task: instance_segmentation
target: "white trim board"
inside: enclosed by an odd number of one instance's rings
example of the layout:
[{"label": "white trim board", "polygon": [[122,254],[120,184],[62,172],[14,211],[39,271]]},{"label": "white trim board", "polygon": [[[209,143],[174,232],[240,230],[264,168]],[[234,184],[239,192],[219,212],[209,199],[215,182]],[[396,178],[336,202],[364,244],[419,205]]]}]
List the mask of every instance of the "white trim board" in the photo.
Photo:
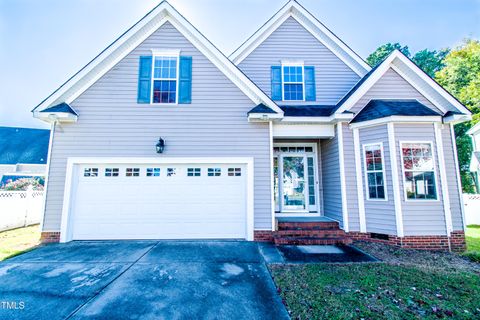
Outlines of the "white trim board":
[{"label": "white trim board", "polygon": [[294,0],[289,0],[282,8],[228,57],[238,66],[245,58],[271,35],[282,24],[291,17],[299,23],[321,43],[324,45],[340,59],[356,73],[362,77],[372,68],[367,63],[309,12],[297,2]]},{"label": "white trim board", "polygon": [[69,223],[73,203],[72,194],[75,194],[74,186],[73,182],[76,176],[77,166],[83,164],[127,164],[131,163],[138,164],[245,164],[247,168],[246,176],[247,182],[247,197],[246,201],[247,213],[246,222],[247,220],[247,240],[253,241],[254,237],[254,159],[251,157],[217,157],[213,158],[209,157],[196,158],[180,157],[159,158],[133,157],[71,157],[67,159],[66,177],[62,210],[60,242],[66,242],[71,240],[71,229]]},{"label": "white trim board", "polygon": [[404,237],[404,229],[402,207],[400,191],[399,175],[398,171],[397,154],[396,142],[395,135],[394,124],[391,122],[387,124],[388,140],[390,155],[391,166],[392,182],[394,199],[394,203],[396,222],[397,237]]},{"label": "white trim board", "polygon": [[425,90],[422,89],[420,84],[410,77],[406,76],[405,72],[401,71],[399,67],[398,62],[405,67],[413,71],[423,82],[425,84],[433,88],[438,95],[449,102],[454,107],[459,111],[466,115],[471,115],[471,112],[444,89],[427,75],[407,57],[398,50],[395,50],[386,58],[360,86],[337,110],[336,113],[341,113],[352,108],[361,98],[385,73],[390,68],[395,71],[438,108],[446,113],[447,109],[432,94],[428,94]]},{"label": "white trim board", "polygon": [[283,115],[283,111],[262,91],[250,80],[225,56],[175,9],[167,1],[163,1],[152,10],[131,28],[103,51],[76,74],[68,80],[35,108],[41,110],[60,102],[70,103],[75,99],[109,70],[129,53],[165,23],[169,22],[181,33],[256,104],[263,103],[275,111]]},{"label": "white trim board", "polygon": [[343,223],[343,228],[345,232],[349,232],[349,224],[348,207],[346,189],[345,165],[344,156],[343,130],[343,123],[341,122],[337,124],[338,145],[339,161],[340,180],[341,190],[342,213]]},{"label": "white trim board", "polygon": [[349,124],[350,128],[362,128],[374,126],[381,125],[388,123],[438,123],[442,122],[442,116],[390,116],[386,117],[372,120]]}]

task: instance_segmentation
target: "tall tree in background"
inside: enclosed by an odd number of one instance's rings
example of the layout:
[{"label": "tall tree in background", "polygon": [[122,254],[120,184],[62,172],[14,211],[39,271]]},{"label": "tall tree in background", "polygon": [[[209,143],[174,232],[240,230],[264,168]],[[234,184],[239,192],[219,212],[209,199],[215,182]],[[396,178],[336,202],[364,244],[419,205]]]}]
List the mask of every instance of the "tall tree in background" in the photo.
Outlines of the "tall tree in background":
[{"label": "tall tree in background", "polygon": [[431,77],[433,78],[436,72],[440,71],[444,66],[444,59],[448,54],[450,50],[448,49],[443,49],[438,51],[425,49],[417,52],[412,57],[409,50],[408,46],[403,46],[398,43],[388,43],[379,47],[371,54],[367,58],[367,62],[370,66],[374,67],[384,60],[388,55],[396,49],[400,51],[405,55],[410,58],[425,72]]},{"label": "tall tree in background", "polygon": [[450,50],[448,49],[444,49],[437,51],[435,50],[431,51],[427,49],[423,49],[425,50],[418,51],[411,59],[425,72],[431,77],[433,78],[436,72],[440,71],[445,65],[444,61],[446,56],[449,54]]},{"label": "tall tree in background", "polygon": [[471,39],[466,39],[462,45],[452,51],[446,56],[444,62],[446,66],[435,74],[435,79],[469,109],[473,115],[472,121],[459,124],[455,126],[457,148],[463,188],[464,192],[474,192],[473,180],[469,170],[469,164],[472,151],[471,139],[465,134],[471,126],[480,121],[480,41]]},{"label": "tall tree in background", "polygon": [[381,62],[392,52],[396,49],[400,51],[408,57],[410,57],[410,52],[408,46],[403,46],[403,47],[398,43],[388,43],[383,45],[378,48],[371,54],[366,59],[368,64],[373,67],[377,66],[380,62]]}]

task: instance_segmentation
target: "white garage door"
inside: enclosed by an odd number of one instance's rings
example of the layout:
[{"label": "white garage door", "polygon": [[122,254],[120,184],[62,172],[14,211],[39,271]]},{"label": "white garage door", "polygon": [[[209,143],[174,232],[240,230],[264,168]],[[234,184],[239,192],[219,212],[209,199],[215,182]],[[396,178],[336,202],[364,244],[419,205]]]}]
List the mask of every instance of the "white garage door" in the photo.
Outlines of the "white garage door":
[{"label": "white garage door", "polygon": [[247,207],[246,164],[84,164],[76,166],[70,206],[69,232],[72,240],[105,239],[158,239],[247,238]]}]

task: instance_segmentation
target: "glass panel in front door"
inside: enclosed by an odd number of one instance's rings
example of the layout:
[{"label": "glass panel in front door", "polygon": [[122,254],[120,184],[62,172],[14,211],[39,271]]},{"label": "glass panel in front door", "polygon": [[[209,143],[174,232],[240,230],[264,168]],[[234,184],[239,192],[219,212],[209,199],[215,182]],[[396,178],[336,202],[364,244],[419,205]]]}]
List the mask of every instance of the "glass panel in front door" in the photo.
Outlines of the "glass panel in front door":
[{"label": "glass panel in front door", "polygon": [[306,210],[305,183],[305,157],[301,156],[283,156],[283,183],[282,187],[283,205],[283,210],[300,210],[298,211]]}]

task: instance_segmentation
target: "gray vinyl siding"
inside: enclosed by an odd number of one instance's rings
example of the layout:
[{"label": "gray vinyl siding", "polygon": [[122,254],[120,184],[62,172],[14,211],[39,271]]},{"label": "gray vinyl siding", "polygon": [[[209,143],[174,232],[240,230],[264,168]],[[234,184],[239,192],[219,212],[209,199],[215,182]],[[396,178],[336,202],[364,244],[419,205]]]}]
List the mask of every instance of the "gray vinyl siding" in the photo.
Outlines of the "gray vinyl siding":
[{"label": "gray vinyl siding", "polygon": [[[271,94],[271,66],[281,64],[281,60],[303,60],[305,65],[315,67],[316,94],[316,103],[323,104],[334,104],[340,100],[355,84],[359,80],[359,76],[349,67],[301,25],[294,18],[290,17],[281,25],[263,42],[256,48],[239,64],[239,68],[254,82],[265,92],[270,96]],[[313,104],[310,100],[307,104]]]},{"label": "gray vinyl siding", "polygon": [[[366,231],[370,232],[394,235],[397,235],[396,226],[396,220],[394,202],[392,177],[390,151],[387,125],[380,125],[376,126],[359,129],[359,135],[361,155],[362,181],[366,221]],[[367,200],[367,185],[365,167],[365,156],[363,150],[363,145],[372,143],[383,143],[383,159],[385,167],[385,173],[384,180],[386,191],[387,201],[371,200]]]},{"label": "gray vinyl siding", "polygon": [[[402,201],[402,207],[405,236],[422,235],[446,235],[445,217],[438,159],[438,152],[435,140],[434,124],[395,124],[394,128],[397,147],[397,158],[399,169],[400,194]],[[403,142],[427,141],[432,143],[434,150],[436,189],[439,200],[405,200],[404,180],[403,175],[400,143]]]},{"label": "gray vinyl siding", "polygon": [[343,124],[343,147],[344,157],[345,179],[346,185],[347,207],[348,217],[349,231],[360,231],[359,212],[358,202],[356,169],[354,143],[353,136],[353,132],[348,126],[348,124]]},{"label": "gray vinyl siding", "polygon": [[388,69],[385,73],[365,94],[350,110],[355,113],[357,113],[372,99],[416,99],[421,103],[435,111],[443,113],[437,108],[427,99],[395,71],[392,69]]},{"label": "gray vinyl siding", "polygon": [[342,205],[341,194],[339,159],[338,137],[336,136],[331,139],[321,140],[321,149],[323,190],[323,197],[324,215],[331,218],[339,221],[343,227]]},{"label": "gray vinyl siding", "polygon": [[454,141],[455,141],[451,134],[450,128],[450,124],[445,124],[442,130],[442,140],[444,152],[444,156],[449,196],[452,218],[453,230],[463,230],[463,222],[461,208],[461,201],[459,192],[457,176],[458,172],[458,169],[455,162]]},{"label": "gray vinyl siding", "polygon": [[[76,124],[61,124],[55,132],[52,151],[44,227],[44,231],[58,231],[60,227],[67,159],[70,157],[254,157],[255,176],[254,203],[255,229],[271,229],[271,175],[269,126],[265,123],[248,123],[247,113],[255,104],[181,34],[170,23],[166,23],[130,53],[74,101],[71,106],[80,114]],[[151,49],[181,49],[181,55],[192,56],[193,62],[192,79],[192,104],[160,105],[137,104],[137,88],[139,56],[151,54]],[[163,155],[155,154],[155,144],[160,136],[166,140],[166,148]]]}]

